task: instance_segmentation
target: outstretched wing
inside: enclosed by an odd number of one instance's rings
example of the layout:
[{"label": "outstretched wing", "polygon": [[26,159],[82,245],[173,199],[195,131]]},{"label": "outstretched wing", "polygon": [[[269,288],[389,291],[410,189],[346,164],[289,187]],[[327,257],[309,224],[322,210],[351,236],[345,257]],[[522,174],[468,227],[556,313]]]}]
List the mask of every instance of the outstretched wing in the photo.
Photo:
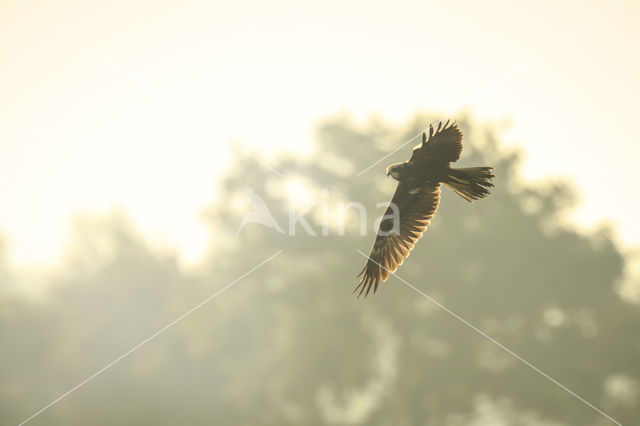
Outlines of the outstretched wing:
[{"label": "outstretched wing", "polygon": [[425,158],[434,158],[449,162],[455,162],[460,158],[463,146],[463,136],[461,131],[455,122],[451,123],[448,119],[446,123],[439,122],[436,131],[430,123],[429,128],[429,137],[423,132],[423,137],[422,144],[415,146],[410,161],[418,160]]},{"label": "outstretched wing", "polygon": [[[360,290],[358,297],[366,290],[365,298],[373,286],[374,294],[377,290],[380,281],[385,281],[391,272],[395,271],[409,255],[414,246],[427,228],[439,205],[440,197],[440,183],[434,183],[419,187],[411,188],[408,184],[401,182],[397,187],[390,205],[387,209],[381,222],[367,263],[358,277],[363,276],[354,292]],[[394,227],[394,205],[399,213],[399,226]]]}]

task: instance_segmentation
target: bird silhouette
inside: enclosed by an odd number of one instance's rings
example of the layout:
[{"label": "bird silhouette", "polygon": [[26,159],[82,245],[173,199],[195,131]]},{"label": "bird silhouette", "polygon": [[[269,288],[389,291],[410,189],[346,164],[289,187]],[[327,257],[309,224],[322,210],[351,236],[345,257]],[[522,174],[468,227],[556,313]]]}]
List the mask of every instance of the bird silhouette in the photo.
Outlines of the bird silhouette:
[{"label": "bird silhouette", "polygon": [[429,225],[436,212],[440,202],[441,187],[443,183],[469,202],[487,197],[492,186],[492,167],[451,168],[450,164],[457,161],[461,156],[463,135],[456,123],[447,121],[443,126],[441,121],[436,130],[430,124],[428,137],[423,133],[422,144],[415,146],[410,159],[405,162],[390,165],[387,169],[387,174],[399,182],[391,202],[380,223],[375,241],[365,267],[358,276],[363,276],[354,292],[360,289],[359,296],[366,290],[365,297],[373,287],[374,294],[380,282],[386,280],[390,273],[395,272],[408,256]]}]

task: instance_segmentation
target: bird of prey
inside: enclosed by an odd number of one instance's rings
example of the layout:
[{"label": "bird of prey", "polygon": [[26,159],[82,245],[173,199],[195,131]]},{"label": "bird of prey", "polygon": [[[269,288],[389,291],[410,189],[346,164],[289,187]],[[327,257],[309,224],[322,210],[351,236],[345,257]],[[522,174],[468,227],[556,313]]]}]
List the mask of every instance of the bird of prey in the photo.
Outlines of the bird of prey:
[{"label": "bird of prey", "polygon": [[387,174],[399,182],[390,204],[381,220],[373,246],[367,262],[358,277],[362,277],[354,292],[359,290],[358,297],[366,290],[365,298],[372,288],[375,294],[381,281],[386,281],[390,273],[395,272],[407,257],[430,223],[439,205],[441,189],[443,183],[469,202],[487,197],[491,183],[493,167],[450,168],[450,164],[461,157],[463,136],[456,123],[447,121],[444,125],[441,121],[435,130],[430,123],[429,128],[429,135],[423,132],[422,143],[414,147],[411,157],[408,161],[387,166]]}]

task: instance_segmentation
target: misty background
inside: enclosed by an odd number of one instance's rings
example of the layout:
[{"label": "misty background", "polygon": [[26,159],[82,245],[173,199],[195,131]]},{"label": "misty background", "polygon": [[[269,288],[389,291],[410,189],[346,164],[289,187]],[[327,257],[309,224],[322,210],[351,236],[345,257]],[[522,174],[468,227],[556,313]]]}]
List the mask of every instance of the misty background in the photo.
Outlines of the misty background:
[{"label": "misty background", "polygon": [[[142,1],[8,0],[0,3],[0,365],[0,425],[34,424],[275,424],[608,425],[614,422],[521,362],[397,278],[391,277],[374,297],[356,299],[351,293],[372,242],[374,225],[396,185],[383,171],[388,164],[406,160],[428,122],[457,118],[466,143],[459,166],[495,165],[497,186],[489,199],[469,204],[444,188],[440,210],[398,276],[527,360],[622,424],[634,424],[640,416],[640,250],[640,204],[637,199],[637,114],[640,96],[640,57],[637,46],[640,3],[628,0],[437,2],[400,1],[376,4],[360,0],[316,3],[274,0],[151,2]],[[259,195],[285,233],[253,223],[240,224],[254,208],[247,194]],[[356,210],[340,208],[351,201],[366,206],[365,236]],[[290,232],[290,211],[304,214],[315,237],[300,223]]]},{"label": "misty background", "polygon": [[[59,267],[45,277],[46,287],[36,298],[22,292],[32,278],[14,271],[2,261],[0,410],[3,424],[16,424],[280,250],[282,254],[245,277],[223,293],[31,421],[36,424],[264,424],[603,425],[611,422],[391,276],[376,295],[360,300],[351,294],[365,259],[355,250],[367,252],[373,239],[372,222],[383,212],[374,205],[390,198],[396,182],[383,177],[386,164],[408,158],[412,143],[360,176],[355,175],[419,132],[436,115],[419,115],[404,125],[392,126],[375,119],[360,128],[344,115],[326,119],[316,126],[314,151],[307,157],[282,156],[269,164],[278,174],[239,151],[222,177],[219,197],[206,209],[210,246],[206,259],[196,267],[180,268],[174,251],[148,245],[122,212],[76,218],[72,244]],[[640,306],[624,293],[626,259],[606,228],[591,233],[576,230],[562,219],[574,203],[574,190],[566,181],[528,182],[518,177],[519,152],[501,147],[499,132],[461,113],[459,120],[466,142],[461,165],[494,164],[497,184],[490,199],[470,204],[446,189],[435,221],[397,274],[624,424],[632,424],[640,415],[639,341]],[[248,206],[246,187],[260,194],[280,225],[287,231],[290,203],[307,211],[305,217],[318,236],[309,236],[298,223],[295,237],[257,224],[248,224],[235,235]],[[328,236],[322,236],[322,205],[332,212],[344,201],[359,201],[368,208],[368,235],[361,236],[357,211],[348,210],[344,237],[337,235],[338,214],[333,214]]]}]

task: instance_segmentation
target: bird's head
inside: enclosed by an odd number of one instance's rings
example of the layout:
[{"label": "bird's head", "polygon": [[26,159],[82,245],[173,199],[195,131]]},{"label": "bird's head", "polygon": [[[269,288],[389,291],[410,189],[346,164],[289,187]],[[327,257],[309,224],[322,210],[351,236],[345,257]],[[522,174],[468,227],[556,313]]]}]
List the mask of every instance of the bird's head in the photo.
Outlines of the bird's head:
[{"label": "bird's head", "polygon": [[403,173],[407,164],[405,163],[397,163],[391,165],[387,167],[387,176],[390,176],[395,179],[399,181],[403,180],[402,179]]}]

